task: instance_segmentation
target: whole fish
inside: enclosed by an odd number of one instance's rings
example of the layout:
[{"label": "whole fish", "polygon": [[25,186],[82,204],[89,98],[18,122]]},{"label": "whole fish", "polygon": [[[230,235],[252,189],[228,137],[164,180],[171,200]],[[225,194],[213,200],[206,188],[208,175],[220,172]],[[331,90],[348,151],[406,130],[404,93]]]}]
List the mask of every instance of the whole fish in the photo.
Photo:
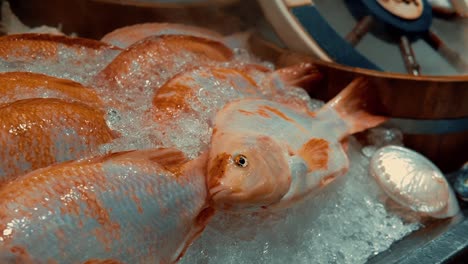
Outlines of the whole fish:
[{"label": "whole fish", "polygon": [[18,175],[56,163],[81,158],[91,154],[101,144],[106,143],[114,138],[113,132],[107,127],[103,112],[99,110],[77,102],[68,102],[53,98],[20,100],[0,106],[0,186],[4,183],[9,181]]},{"label": "whole fish", "polygon": [[323,187],[348,171],[349,162],[341,142],[349,135],[383,123],[386,118],[369,114],[363,107],[368,83],[360,77],[354,81],[339,94],[317,112],[302,113],[287,105],[260,99],[244,99],[230,103],[218,113],[215,119],[207,172],[207,183],[214,206],[224,210],[261,210],[267,208],[287,207]]},{"label": "whole fish", "polygon": [[[153,100],[153,106],[148,113],[150,117],[146,118],[147,122],[158,124],[157,130],[151,130],[152,133],[157,132],[158,136],[152,138],[156,145],[161,145],[167,147],[174,147],[181,150],[191,158],[196,157],[207,150],[211,137],[212,122],[217,111],[230,101],[240,98],[262,96],[254,80],[242,72],[235,69],[220,67],[202,67],[185,71],[175,76],[167,82],[160,88],[155,89]],[[191,126],[197,128],[187,129]]]},{"label": "whole fish", "polygon": [[122,48],[126,48],[135,43],[147,37],[153,36],[170,35],[186,35],[200,37],[217,41],[222,41],[222,35],[213,31],[203,28],[189,25],[170,23],[144,23],[142,24],[137,24],[119,28],[105,35],[101,40],[102,41]]},{"label": "whole fish", "polygon": [[38,34],[30,33],[28,34],[7,35],[0,37],[0,71],[13,71],[34,72],[85,83],[103,69],[122,49],[110,45],[96,40],[47,34]]},{"label": "whole fish", "polygon": [[96,85],[107,87],[113,92],[132,90],[143,92],[161,86],[171,77],[178,73],[195,66],[199,66],[213,62],[223,62],[228,61],[233,57],[233,53],[230,49],[219,42],[199,37],[178,35],[164,35],[162,36],[151,36],[133,44],[120,54],[96,76],[95,81]]},{"label": "whole fish", "polygon": [[187,70],[176,75],[168,81],[162,86],[154,88],[153,106],[155,117],[158,121],[162,121],[160,117],[169,115],[171,119],[178,116],[181,113],[191,113],[199,117],[207,112],[212,113],[214,119],[215,113],[221,109],[227,103],[240,98],[262,98],[274,100],[280,102],[287,102],[293,105],[299,109],[307,109],[303,101],[298,98],[294,98],[287,95],[291,88],[290,86],[295,86],[320,79],[321,76],[311,64],[300,64],[284,68],[274,71],[257,64],[244,64],[233,68],[205,66]]},{"label": "whole fish", "polygon": [[75,66],[81,64],[80,60],[84,58],[78,55],[96,56],[96,52],[110,52],[112,51],[119,52],[123,50],[121,49],[100,41],[90,39],[47,34],[29,33],[20,34],[8,35],[0,37],[0,58],[1,58],[9,62],[21,63],[43,63],[48,60],[55,63],[59,58],[61,52],[66,52],[75,53],[76,57],[74,58],[70,58],[75,64]]},{"label": "whole fish", "polygon": [[63,79],[41,74],[26,72],[8,72],[4,73],[0,73],[0,104],[9,103],[22,99],[41,98],[56,98],[68,101],[74,101],[83,103],[95,107],[101,108],[103,103],[94,90],[71,80]]},{"label": "whole fish", "polygon": [[207,111],[214,113],[231,100],[247,97],[256,97],[263,96],[255,81],[248,75],[239,70],[221,67],[202,67],[185,71],[176,75],[161,87],[155,89],[153,100],[153,104],[155,112],[155,117],[159,122],[164,117],[169,116],[171,119],[183,113],[193,113],[198,116],[202,115]]},{"label": "whole fish", "polygon": [[[230,102],[242,98],[262,98],[288,102],[301,109],[308,109],[301,97],[284,95],[287,89],[290,93],[292,88],[287,85],[294,79],[303,80],[304,76],[312,73],[302,70],[290,71],[294,76],[283,76],[287,69],[273,71],[255,64],[245,64],[235,68],[219,67],[200,67],[182,72],[168,81],[161,87],[155,89],[153,100],[153,107],[150,112],[152,116],[147,120],[161,124],[158,128],[161,136],[156,138],[160,140],[158,144],[168,147],[175,147],[186,152],[189,157],[195,157],[207,150],[211,137],[209,130],[213,127],[213,120],[217,112]],[[195,124],[203,129],[187,129],[186,123]],[[206,133],[199,131],[206,129]],[[297,65],[290,68],[297,68]],[[191,140],[183,140],[189,138]]]},{"label": "whole fish", "polygon": [[0,263],[172,263],[178,260],[190,244],[202,231],[214,210],[207,206],[207,194],[204,174],[206,165],[206,155],[202,155],[198,159],[187,162],[184,155],[179,151],[170,149],[152,149],[111,154],[107,156],[55,165],[29,173],[6,185],[0,191]]}]

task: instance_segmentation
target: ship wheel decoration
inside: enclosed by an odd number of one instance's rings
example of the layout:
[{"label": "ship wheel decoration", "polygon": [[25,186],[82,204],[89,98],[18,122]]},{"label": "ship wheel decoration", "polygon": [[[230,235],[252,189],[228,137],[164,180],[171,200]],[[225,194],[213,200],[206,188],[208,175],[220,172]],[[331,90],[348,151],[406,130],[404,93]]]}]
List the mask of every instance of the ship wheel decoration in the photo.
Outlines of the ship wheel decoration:
[{"label": "ship wheel decoration", "polygon": [[403,133],[406,146],[423,154],[445,171],[455,170],[468,159],[468,154],[465,150],[468,146],[468,83],[468,15],[467,0],[277,0],[258,0],[266,17],[285,46],[289,49],[319,58],[318,64],[325,76],[321,85],[315,85],[310,92],[312,96],[325,100],[339,92],[339,85],[354,78],[363,76],[370,79],[376,93],[377,102],[382,105],[381,113],[392,118],[386,125],[400,129]]},{"label": "ship wheel decoration", "polygon": [[[403,60],[406,72],[412,75],[455,75],[468,73],[468,65],[467,58],[463,56],[468,40],[464,36],[468,30],[468,9],[466,0],[443,1],[439,0],[346,0],[342,1],[318,0],[314,1],[306,0],[276,0],[272,1],[260,0],[262,7],[278,33],[287,46],[300,51],[307,52],[312,51],[322,59],[328,61],[333,61],[345,65],[382,71],[399,72],[398,66],[403,64],[397,62],[392,53],[387,52],[394,46],[398,46],[400,55],[398,59]],[[421,48],[422,58],[418,58],[412,46],[413,42]],[[443,31],[451,31],[456,33],[449,37],[449,41],[443,41],[448,33]],[[427,46],[431,47],[438,55],[425,55],[431,52]],[[418,59],[422,59],[425,63],[418,63]],[[438,66],[430,65],[434,60]],[[445,33],[444,37],[440,37],[439,33]],[[452,47],[452,42],[459,44]],[[425,41],[428,45],[420,44]],[[377,49],[376,45],[383,46]],[[361,43],[367,41],[371,43]]]}]

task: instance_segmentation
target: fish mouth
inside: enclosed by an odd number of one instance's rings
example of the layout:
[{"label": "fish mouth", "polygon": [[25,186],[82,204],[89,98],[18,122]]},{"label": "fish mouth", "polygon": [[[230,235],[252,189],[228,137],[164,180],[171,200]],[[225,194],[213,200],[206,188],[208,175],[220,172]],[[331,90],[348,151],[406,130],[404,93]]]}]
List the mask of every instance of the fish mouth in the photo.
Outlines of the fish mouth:
[{"label": "fish mouth", "polygon": [[216,208],[224,210],[229,210],[233,207],[229,197],[233,197],[231,196],[235,193],[231,190],[226,188],[223,188],[223,186],[217,186],[209,190],[210,198],[213,207]]},{"label": "fish mouth", "polygon": [[220,196],[226,196],[233,193],[233,191],[225,188],[223,186],[219,185],[216,186],[209,189],[209,193],[211,197],[213,200],[217,200],[216,198]]}]

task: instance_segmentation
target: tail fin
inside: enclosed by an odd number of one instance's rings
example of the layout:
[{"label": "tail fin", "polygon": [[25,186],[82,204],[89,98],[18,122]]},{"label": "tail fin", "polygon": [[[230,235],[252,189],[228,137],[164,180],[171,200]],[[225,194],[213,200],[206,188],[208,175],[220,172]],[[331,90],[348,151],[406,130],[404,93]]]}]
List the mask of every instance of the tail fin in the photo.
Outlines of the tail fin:
[{"label": "tail fin", "polygon": [[280,77],[283,82],[288,86],[292,86],[301,87],[305,88],[318,81],[322,80],[323,76],[314,64],[306,62],[305,62],[279,69],[276,72]]},{"label": "tail fin", "polygon": [[360,77],[353,80],[350,84],[331,100],[326,105],[323,109],[334,109],[344,121],[347,126],[347,135],[363,131],[370,128],[375,127],[389,119],[386,117],[374,115],[368,112],[371,104],[376,102],[372,102],[371,93],[369,90],[369,84],[368,80],[362,77]]}]

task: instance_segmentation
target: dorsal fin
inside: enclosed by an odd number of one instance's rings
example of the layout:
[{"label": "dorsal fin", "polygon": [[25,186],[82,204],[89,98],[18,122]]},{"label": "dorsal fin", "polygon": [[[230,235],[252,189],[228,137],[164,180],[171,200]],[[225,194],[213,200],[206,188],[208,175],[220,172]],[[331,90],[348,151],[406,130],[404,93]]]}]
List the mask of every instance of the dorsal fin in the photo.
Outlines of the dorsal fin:
[{"label": "dorsal fin", "polygon": [[304,159],[308,167],[308,172],[320,169],[326,169],[328,166],[329,153],[330,151],[329,143],[324,139],[312,138],[302,146],[298,153],[301,158]]},{"label": "dorsal fin", "polygon": [[132,159],[136,158],[147,159],[153,162],[157,163],[163,167],[169,167],[180,166],[187,162],[187,158],[184,153],[174,148],[158,148],[156,149],[139,150],[122,152],[110,154],[110,158],[121,160],[122,159]]}]

